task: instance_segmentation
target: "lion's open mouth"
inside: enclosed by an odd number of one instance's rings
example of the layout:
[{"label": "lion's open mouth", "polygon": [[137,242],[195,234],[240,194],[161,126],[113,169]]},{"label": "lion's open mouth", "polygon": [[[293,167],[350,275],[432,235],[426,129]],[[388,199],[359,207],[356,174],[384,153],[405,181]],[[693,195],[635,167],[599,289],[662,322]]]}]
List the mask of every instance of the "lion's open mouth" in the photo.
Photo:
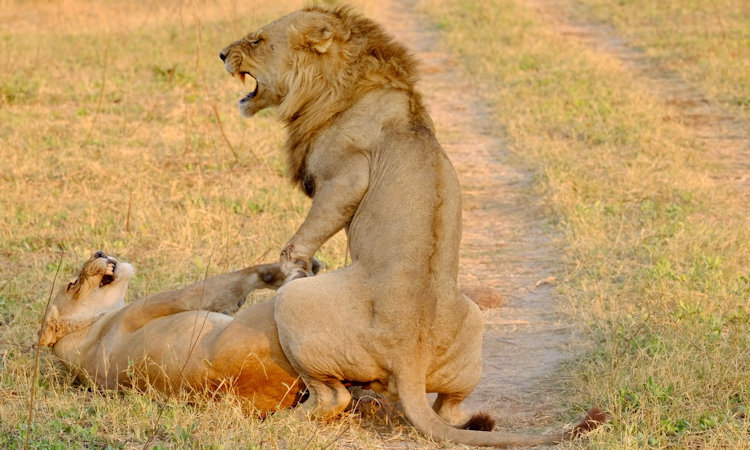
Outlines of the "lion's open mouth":
[{"label": "lion's open mouth", "polygon": [[245,88],[247,88],[250,92],[241,99],[239,103],[244,103],[252,99],[257,95],[258,91],[258,85],[257,81],[250,73],[246,72],[241,72],[233,74],[240,82]]}]

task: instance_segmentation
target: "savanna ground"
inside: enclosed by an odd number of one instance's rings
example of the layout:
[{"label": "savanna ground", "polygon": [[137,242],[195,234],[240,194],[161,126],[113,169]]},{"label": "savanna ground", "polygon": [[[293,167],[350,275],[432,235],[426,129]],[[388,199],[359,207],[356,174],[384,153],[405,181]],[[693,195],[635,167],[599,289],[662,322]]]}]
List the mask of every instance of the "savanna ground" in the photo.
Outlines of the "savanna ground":
[{"label": "savanna ground", "polygon": [[[750,444],[750,227],[748,208],[750,111],[750,8],[740,0],[693,1],[505,0],[500,2],[423,0],[415,8],[451,58],[444,61],[469,79],[487,112],[481,133],[502,142],[502,161],[533,177],[526,189],[537,199],[550,235],[562,237],[561,270],[554,285],[561,320],[574,325],[585,350],[550,375],[560,390],[547,389],[545,403],[563,407],[549,428],[573,419],[583,405],[600,404],[613,416],[611,422],[585,440],[565,445],[601,448],[747,448]],[[60,261],[60,278],[72,274],[93,250],[102,249],[134,262],[139,273],[131,283],[130,298],[186,284],[208,275],[271,259],[304,217],[308,202],[284,179],[283,130],[270,111],[246,121],[235,111],[240,89],[224,72],[217,58],[219,48],[261,24],[302,5],[294,1],[118,2],[112,5],[74,0],[53,3],[0,0],[0,334],[0,447],[24,446],[36,333]],[[261,421],[248,418],[231,398],[192,405],[151,392],[94,392],[75,382],[45,349],[41,354],[30,438],[31,447],[140,447],[147,443],[167,447],[433,447],[392,414],[356,413],[329,424],[302,421],[285,412]],[[339,235],[318,254],[330,268],[345,264],[345,241]],[[361,2],[362,11],[382,21],[407,12],[396,2],[397,9]],[[451,130],[438,132],[442,141],[451,141]],[[471,180],[471,166],[460,177]]]}]

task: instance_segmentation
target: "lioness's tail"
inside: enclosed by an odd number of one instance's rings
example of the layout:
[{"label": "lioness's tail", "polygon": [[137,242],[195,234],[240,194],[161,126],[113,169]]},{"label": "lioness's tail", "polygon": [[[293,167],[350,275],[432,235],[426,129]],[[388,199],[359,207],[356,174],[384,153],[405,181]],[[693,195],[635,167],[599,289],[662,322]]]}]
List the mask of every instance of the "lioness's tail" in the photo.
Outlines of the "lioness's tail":
[{"label": "lioness's tail", "polygon": [[545,435],[527,435],[514,433],[475,431],[455,428],[445,423],[429,405],[426,398],[424,385],[419,386],[408,382],[397,382],[399,397],[407,417],[418,431],[424,435],[436,441],[450,441],[467,445],[504,447],[517,446],[529,446],[547,444],[553,444],[573,438],[600,425],[606,419],[600,408],[592,408],[585,419],[571,431]]}]

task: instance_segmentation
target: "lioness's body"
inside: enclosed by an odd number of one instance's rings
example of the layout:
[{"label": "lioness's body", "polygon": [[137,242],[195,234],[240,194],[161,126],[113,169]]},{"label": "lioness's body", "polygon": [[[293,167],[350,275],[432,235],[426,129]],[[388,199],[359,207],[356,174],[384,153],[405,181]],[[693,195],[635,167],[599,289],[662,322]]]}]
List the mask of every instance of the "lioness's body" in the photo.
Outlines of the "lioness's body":
[{"label": "lioness's body", "polygon": [[[249,306],[234,317],[216,311],[235,312],[253,288],[277,288],[282,279],[278,274],[278,265],[256,266],[211,278],[183,289],[162,293],[124,305],[124,292],[132,272],[126,263],[119,263],[103,254],[97,254],[87,263],[73,286],[63,288],[50,307],[42,334],[42,345],[54,345],[53,352],[80,376],[90,379],[98,386],[107,389],[128,386],[144,388],[147,384],[167,393],[179,392],[230,391],[249,400],[253,407],[262,413],[292,406],[300,389],[299,379],[284,356],[280,346],[273,316],[273,305],[270,301]],[[100,286],[107,262],[114,262],[114,281]]]},{"label": "lioness's body", "polygon": [[[328,417],[341,413],[351,399],[341,380],[366,382],[400,400],[408,417],[418,430],[436,439],[483,445],[520,445],[559,441],[564,435],[533,437],[459,430],[446,424],[460,425],[468,418],[460,406],[480,379],[483,320],[479,308],[459,292],[456,285],[461,224],[461,195],[456,173],[434,135],[432,123],[414,87],[416,79],[415,63],[405,49],[391,40],[377,24],[341,8],[334,11],[312,8],[290,14],[247,35],[220,52],[227,71],[244,81],[255,80],[252,91],[240,101],[240,111],[248,117],[269,106],[276,106],[289,134],[286,145],[291,177],[314,200],[306,219],[281,252],[281,261],[290,278],[309,268],[309,262],[320,246],[343,227],[347,232],[352,265],[317,277],[297,279],[281,289],[276,299],[275,316],[284,352],[311,392],[304,407],[317,416]],[[433,412],[427,402],[425,392],[438,392]]]}]

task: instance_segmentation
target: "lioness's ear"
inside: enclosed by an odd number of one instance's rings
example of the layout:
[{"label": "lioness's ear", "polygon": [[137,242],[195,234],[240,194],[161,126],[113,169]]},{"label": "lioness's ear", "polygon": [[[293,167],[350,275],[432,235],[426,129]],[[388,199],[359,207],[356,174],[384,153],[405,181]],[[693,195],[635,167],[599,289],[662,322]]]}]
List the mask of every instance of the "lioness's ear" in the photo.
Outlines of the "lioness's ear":
[{"label": "lioness's ear", "polygon": [[58,308],[54,305],[50,305],[46,315],[45,315],[42,326],[39,332],[39,344],[41,347],[48,346],[55,344],[57,339],[56,337],[59,319],[59,313]]},{"label": "lioness's ear", "polygon": [[321,14],[311,17],[306,16],[293,25],[291,29],[290,42],[292,46],[305,50],[311,50],[320,54],[327,53],[332,44],[334,39],[338,34],[340,38],[348,38],[347,33],[343,33],[342,26],[339,20],[332,17]]}]

